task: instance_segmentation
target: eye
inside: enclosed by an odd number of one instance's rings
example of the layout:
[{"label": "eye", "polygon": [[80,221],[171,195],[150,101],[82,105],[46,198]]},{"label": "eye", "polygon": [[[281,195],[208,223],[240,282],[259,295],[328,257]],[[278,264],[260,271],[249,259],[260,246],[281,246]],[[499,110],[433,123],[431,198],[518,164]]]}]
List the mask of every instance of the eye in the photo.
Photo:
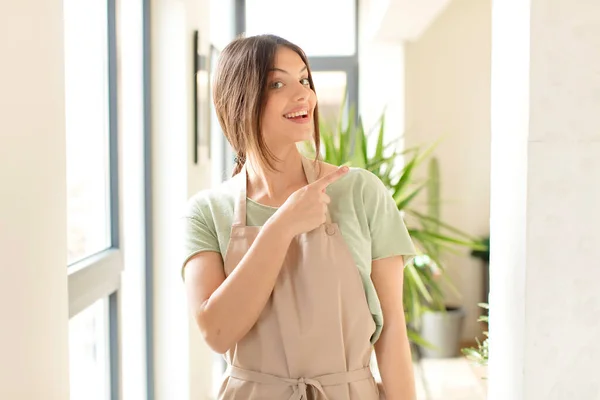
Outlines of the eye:
[{"label": "eye", "polygon": [[284,85],[281,81],[278,81],[271,83],[270,87],[273,89],[279,89],[283,87]]},{"label": "eye", "polygon": [[300,80],[301,84],[305,86],[310,87],[310,80],[308,78],[304,78]]}]

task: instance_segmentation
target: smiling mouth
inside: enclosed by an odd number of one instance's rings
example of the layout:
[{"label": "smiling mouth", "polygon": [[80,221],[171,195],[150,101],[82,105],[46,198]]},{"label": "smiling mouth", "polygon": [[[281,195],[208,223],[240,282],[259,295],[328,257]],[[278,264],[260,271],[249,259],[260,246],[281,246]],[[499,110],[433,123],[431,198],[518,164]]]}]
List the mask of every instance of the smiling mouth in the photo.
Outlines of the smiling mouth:
[{"label": "smiling mouth", "polygon": [[294,120],[304,119],[308,118],[308,111],[306,110],[302,110],[297,112],[286,114],[283,116],[287,119]]}]

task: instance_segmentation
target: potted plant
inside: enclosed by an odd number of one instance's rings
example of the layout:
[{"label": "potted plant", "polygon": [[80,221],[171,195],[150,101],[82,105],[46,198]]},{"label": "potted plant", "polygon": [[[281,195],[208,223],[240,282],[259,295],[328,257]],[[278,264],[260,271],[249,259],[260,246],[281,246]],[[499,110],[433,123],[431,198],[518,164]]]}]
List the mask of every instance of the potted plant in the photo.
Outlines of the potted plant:
[{"label": "potted plant", "polygon": [[[407,227],[418,252],[436,265],[436,275],[442,279],[448,279],[438,255],[443,251],[461,246],[472,248],[481,248],[477,239],[439,220],[436,215],[423,214],[411,207],[414,199],[427,186],[427,181],[421,182],[414,175],[415,169],[431,156],[435,145],[430,146],[425,149],[413,148],[398,150],[395,141],[384,143],[385,121],[385,112],[380,118],[375,128],[367,134],[360,119],[356,117],[352,106],[345,119],[340,118],[332,128],[323,121],[320,126],[322,145],[322,160],[335,165],[346,165],[363,168],[375,174],[389,189],[399,210],[405,215],[411,217]],[[422,314],[426,311],[441,311],[445,309],[444,298],[439,279],[434,276],[433,270],[413,262],[406,266],[403,293],[404,304],[409,338],[413,344],[426,347],[431,345],[421,337],[419,330]],[[314,155],[314,150],[308,142],[304,150],[307,155]],[[374,149],[369,150],[368,143],[373,134]],[[406,161],[402,168],[398,168],[398,162],[401,158]]]}]

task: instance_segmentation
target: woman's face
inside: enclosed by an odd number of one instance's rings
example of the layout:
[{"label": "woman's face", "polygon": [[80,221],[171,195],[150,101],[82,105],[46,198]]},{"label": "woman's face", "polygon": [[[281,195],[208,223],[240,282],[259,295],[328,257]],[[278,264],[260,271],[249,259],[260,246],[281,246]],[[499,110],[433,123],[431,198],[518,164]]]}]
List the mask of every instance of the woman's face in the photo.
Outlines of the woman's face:
[{"label": "woman's face", "polygon": [[307,67],[296,52],[282,45],[276,52],[273,69],[269,74],[267,81],[266,96],[266,102],[262,115],[262,133],[266,143],[271,151],[276,152],[281,148],[285,148],[298,142],[312,139],[314,131],[314,109],[317,102],[315,93],[310,87]]}]

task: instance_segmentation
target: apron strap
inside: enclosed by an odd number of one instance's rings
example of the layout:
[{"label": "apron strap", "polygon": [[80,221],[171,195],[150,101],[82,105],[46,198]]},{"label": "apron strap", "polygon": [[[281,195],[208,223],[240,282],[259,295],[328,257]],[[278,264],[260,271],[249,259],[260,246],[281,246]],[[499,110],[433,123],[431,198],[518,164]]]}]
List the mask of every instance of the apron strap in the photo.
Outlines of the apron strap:
[{"label": "apron strap", "polygon": [[247,189],[247,171],[245,163],[241,170],[238,174],[234,179],[238,179],[239,182],[237,184],[240,188],[238,195],[235,201],[234,207],[234,211],[233,226],[245,227],[247,222],[246,219],[246,211]]},{"label": "apron strap", "polygon": [[[302,162],[308,184],[310,184],[316,181],[317,177],[313,161],[303,156],[302,157]],[[326,214],[326,226],[329,226],[332,222],[331,216],[330,214],[329,207],[327,207]]]}]

